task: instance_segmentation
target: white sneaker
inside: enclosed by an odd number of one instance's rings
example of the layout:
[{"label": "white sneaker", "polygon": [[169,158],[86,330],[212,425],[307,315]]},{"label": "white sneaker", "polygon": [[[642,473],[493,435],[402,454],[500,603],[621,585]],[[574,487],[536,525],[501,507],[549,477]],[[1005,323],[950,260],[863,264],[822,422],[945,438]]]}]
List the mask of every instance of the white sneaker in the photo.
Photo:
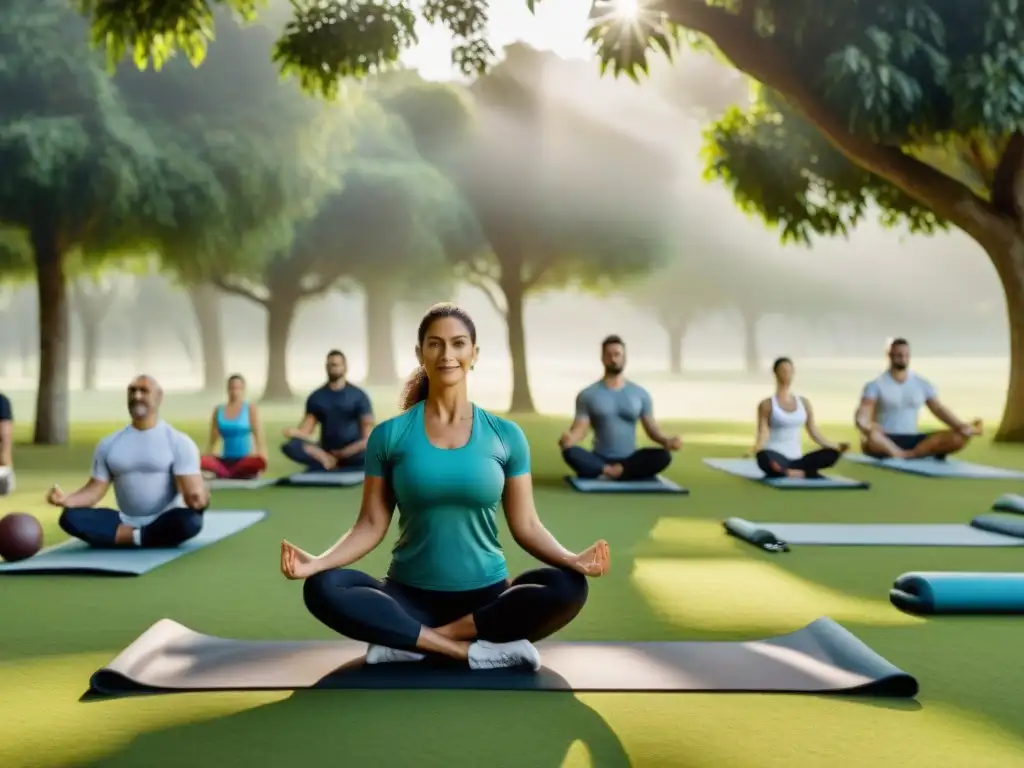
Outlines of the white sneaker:
[{"label": "white sneaker", "polygon": [[476,670],[484,669],[507,668],[523,666],[529,667],[535,671],[541,669],[541,657],[536,648],[528,640],[521,640],[505,643],[496,643],[479,640],[470,645],[469,649],[468,660],[470,668]]},{"label": "white sneaker", "polygon": [[15,476],[13,471],[10,467],[0,466],[0,496],[7,495],[13,493],[15,489]]},{"label": "white sneaker", "polygon": [[406,662],[412,662],[424,660],[425,655],[420,653],[402,650],[380,645],[369,645],[365,658],[365,664],[372,664]]}]

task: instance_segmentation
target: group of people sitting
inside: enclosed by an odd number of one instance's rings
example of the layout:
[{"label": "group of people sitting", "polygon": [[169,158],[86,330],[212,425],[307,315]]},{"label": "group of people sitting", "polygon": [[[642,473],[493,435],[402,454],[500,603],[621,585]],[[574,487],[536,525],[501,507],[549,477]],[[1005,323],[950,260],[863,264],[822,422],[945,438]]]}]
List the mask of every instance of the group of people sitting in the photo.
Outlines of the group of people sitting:
[{"label": "group of people sitting", "polygon": [[[374,425],[374,417],[370,399],[366,392],[347,380],[347,360],[340,350],[332,350],[327,355],[325,367],[327,382],[307,397],[303,418],[298,427],[285,429],[283,433],[287,441],[281,446],[282,454],[309,471],[358,470],[364,467],[367,441]],[[253,479],[266,470],[268,462],[267,443],[257,407],[246,399],[245,380],[236,373],[228,379],[226,403],[216,406],[211,417],[208,443],[201,460],[201,470],[209,476],[224,479]],[[218,442],[222,444],[220,454],[215,453]]]},{"label": "group of people sitting", "polygon": [[[983,420],[962,421],[939,400],[937,390],[931,382],[910,369],[910,344],[904,337],[890,341],[888,351],[889,369],[865,385],[855,412],[854,423],[859,433],[862,453],[877,459],[899,459],[944,458],[963,449],[971,438],[983,434]],[[761,470],[769,477],[817,478],[823,470],[833,466],[850,447],[849,443],[828,441],[817,428],[810,400],[793,394],[794,363],[783,356],[774,362],[775,393],[758,404],[756,438],[752,452]],[[918,425],[921,407],[926,407],[948,429],[922,433]],[[804,429],[818,448],[808,453],[803,452],[801,439]]]},{"label": "group of people sitting", "polygon": [[[449,303],[433,306],[419,325],[416,350],[420,365],[403,390],[401,414],[375,425],[369,396],[346,380],[346,360],[340,351],[328,353],[326,384],[309,396],[301,425],[285,431],[284,455],[314,472],[362,467],[365,477],[357,522],[332,546],[316,556],[285,540],[281,543],[279,567],[285,578],[304,581],[303,600],[313,617],[340,634],[369,644],[366,663],[417,661],[431,655],[461,660],[473,669],[541,665],[534,642],[561,629],[582,610],[588,595],[587,578],[606,574],[610,566],[610,548],[603,539],[576,551],[564,548],[541,522],[534,502],[529,443],[517,423],[485,411],[470,401],[466,382],[479,354],[475,326],[465,311]],[[174,547],[199,534],[211,496],[203,472],[225,477],[257,474],[266,467],[266,445],[257,408],[246,401],[242,377],[231,377],[228,400],[212,413],[208,451],[203,457],[194,441],[159,418],[163,392],[153,377],[139,376],[129,385],[126,398],[131,424],[98,443],[87,484],[69,495],[53,485],[46,500],[61,509],[60,526],[70,535],[97,547]],[[612,482],[650,478],[665,470],[682,441],[663,433],[654,419],[651,394],[625,377],[626,345],[614,335],[601,342],[604,375],[577,395],[575,419],[559,441],[565,462],[580,476]],[[933,385],[909,370],[909,344],[900,338],[889,347],[890,369],[866,386],[856,416],[863,450],[875,456],[920,457],[953,453],[981,431],[981,423],[962,424],[939,402]],[[793,362],[784,358],[775,362],[776,393],[759,404],[754,456],[767,475],[811,478],[836,462],[849,445],[829,442],[817,429],[809,400],[792,393]],[[351,567],[383,542],[397,508],[399,534],[386,578],[379,579]],[[539,562],[540,566],[511,578],[498,536],[497,514],[500,505],[514,541]],[[924,434],[917,430],[917,412],[923,404],[951,427],[946,431]],[[636,422],[659,448],[637,448]],[[799,437],[804,429],[821,448],[803,454]],[[97,507],[112,485],[118,509]],[[595,432],[591,450],[579,446],[589,430]],[[9,462],[9,430],[0,433]],[[218,440],[224,444],[219,456],[212,454]]]}]

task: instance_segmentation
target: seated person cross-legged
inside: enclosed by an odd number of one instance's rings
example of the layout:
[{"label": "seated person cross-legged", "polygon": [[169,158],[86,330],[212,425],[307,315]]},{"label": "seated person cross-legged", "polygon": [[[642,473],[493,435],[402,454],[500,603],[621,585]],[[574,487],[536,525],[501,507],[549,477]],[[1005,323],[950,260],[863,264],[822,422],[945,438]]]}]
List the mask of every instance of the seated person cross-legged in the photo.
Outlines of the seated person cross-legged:
[{"label": "seated person cross-legged", "polygon": [[[831,443],[818,430],[809,400],[793,394],[790,389],[794,374],[794,365],[790,359],[783,357],[773,363],[773,372],[776,379],[776,391],[773,396],[760,402],[757,411],[757,431],[755,445],[752,452],[760,469],[770,478],[819,478],[822,471],[833,466],[850,447],[848,443]],[[805,454],[802,449],[801,437],[804,430],[820,448]]]},{"label": "seated person cross-legged", "polygon": [[[215,408],[211,420],[208,444],[201,461],[201,471],[220,479],[244,480],[258,477],[267,468],[267,448],[258,409],[245,398],[245,380],[240,374],[233,374],[227,381],[228,399],[226,403]],[[218,440],[222,442],[222,452],[218,457],[214,452]]]},{"label": "seated person cross-legged", "polygon": [[[983,423],[980,418],[968,423],[962,422],[939,400],[936,388],[926,379],[910,370],[910,347],[907,339],[897,338],[890,343],[888,353],[890,364],[888,370],[866,385],[854,419],[861,436],[863,454],[877,458],[896,458],[907,459],[931,457],[941,459],[963,449],[972,437],[982,435]],[[948,426],[948,430],[927,433],[919,431],[918,418],[921,406],[926,406],[935,417]]]},{"label": "seated person cross-legged", "polygon": [[0,496],[14,492],[15,482],[13,463],[13,410],[9,399],[0,392]]},{"label": "seated person cross-legged", "polygon": [[[652,398],[646,389],[626,379],[623,373],[626,359],[625,343],[617,336],[608,336],[601,344],[602,361],[605,371],[603,378],[582,390],[576,398],[575,418],[569,430],[561,436],[559,442],[564,460],[578,477],[585,479],[601,478],[624,481],[652,479],[667,468],[671,462],[670,452],[680,449],[682,443],[678,437],[663,435],[654,420]],[[637,449],[636,438],[638,420],[649,438],[662,447]],[[593,449],[589,451],[578,445],[592,427],[594,432]]]},{"label": "seated person cross-legged", "polygon": [[[97,548],[129,547],[168,548],[177,546],[199,534],[203,524],[203,514],[209,502],[209,495],[201,474],[199,450],[194,441],[159,418],[158,411],[162,396],[160,386],[150,377],[142,376],[132,382],[128,390],[128,402],[131,419],[130,425],[100,441],[95,451],[90,479],[82,488],[67,495],[55,484],[47,495],[47,502],[63,509],[58,524],[67,534]],[[119,510],[97,507],[112,483]]]},{"label": "seated person cross-legged", "polygon": [[[347,365],[345,355],[340,350],[331,350],[326,359],[327,383],[309,395],[306,402],[305,415],[299,427],[284,429],[284,436],[290,438],[281,448],[285,456],[312,471],[361,470],[364,464],[367,440],[373,427],[374,419],[371,402],[365,391],[346,381]],[[319,444],[315,443],[312,435],[319,424]]]},{"label": "seated person cross-legged", "polygon": [[[404,390],[402,414],[381,423],[371,433],[367,451],[366,478],[358,519],[348,533],[322,555],[315,556],[282,541],[280,569],[288,579],[304,579],[304,603],[315,618],[343,636],[369,644],[365,663],[423,661],[428,655],[464,662],[473,670],[520,666],[539,670],[541,657],[532,643],[560,630],[579,614],[588,596],[587,576],[601,576],[608,571],[609,548],[602,540],[577,555],[563,548],[539,520],[533,498],[529,445],[519,425],[478,408],[468,398],[465,381],[478,353],[475,328],[467,313],[451,304],[434,305],[419,325],[417,354],[423,364]],[[496,515],[500,503],[515,543],[546,565],[510,578],[498,535]],[[350,566],[376,548],[387,534],[397,505],[399,533],[386,579],[378,579]]]}]

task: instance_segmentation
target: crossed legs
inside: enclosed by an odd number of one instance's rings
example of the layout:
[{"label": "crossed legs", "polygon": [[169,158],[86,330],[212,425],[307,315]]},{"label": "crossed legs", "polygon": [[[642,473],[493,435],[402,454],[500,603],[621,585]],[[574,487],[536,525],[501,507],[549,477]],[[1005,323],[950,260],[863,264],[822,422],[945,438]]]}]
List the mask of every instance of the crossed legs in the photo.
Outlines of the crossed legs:
[{"label": "crossed legs", "polygon": [[783,477],[798,478],[819,478],[822,471],[835,465],[840,456],[839,451],[829,448],[823,448],[811,452],[797,459],[788,459],[780,453],[770,450],[762,450],[757,453],[756,460],[759,467],[768,478],[779,478]]},{"label": "crossed legs", "polygon": [[260,456],[249,456],[238,459],[225,459],[210,455],[206,455],[201,458],[201,470],[212,474],[219,479],[250,479],[258,477],[266,468],[266,463]]},{"label": "crossed legs", "polygon": [[563,459],[580,479],[594,479],[602,476],[624,481],[649,479],[653,478],[666,469],[671,462],[671,454],[667,450],[660,448],[641,448],[626,458],[615,460],[607,459],[579,446],[572,446],[562,451]]},{"label": "crossed legs", "polygon": [[[943,458],[964,449],[971,439],[954,430],[943,430],[930,433],[910,434],[886,434],[878,425],[874,425],[861,439],[862,451],[867,455],[877,458],[919,458],[932,457]],[[983,422],[979,419],[971,423],[978,435],[982,434]]]},{"label": "crossed legs", "polygon": [[303,466],[309,471],[325,471],[349,469],[353,470],[362,469],[365,463],[365,454],[361,453],[340,460],[330,453],[316,445],[293,437],[281,446],[282,453],[292,461]]},{"label": "crossed legs", "polygon": [[557,632],[575,618],[585,604],[588,592],[586,577],[572,570],[546,567],[525,572],[509,583],[463,592],[442,592],[422,590],[375,578],[354,569],[339,569],[322,572],[306,580],[303,591],[305,604],[313,616],[336,632],[352,639],[401,651],[434,654],[464,661],[470,659],[470,646],[477,640],[498,644],[538,640]]},{"label": "crossed legs", "polygon": [[170,509],[147,525],[137,528],[123,524],[119,512],[108,508],[65,508],[59,517],[59,525],[67,534],[95,548],[109,548],[134,545],[145,548],[169,548],[178,546],[199,534],[203,524],[203,515],[201,511],[184,508]]}]

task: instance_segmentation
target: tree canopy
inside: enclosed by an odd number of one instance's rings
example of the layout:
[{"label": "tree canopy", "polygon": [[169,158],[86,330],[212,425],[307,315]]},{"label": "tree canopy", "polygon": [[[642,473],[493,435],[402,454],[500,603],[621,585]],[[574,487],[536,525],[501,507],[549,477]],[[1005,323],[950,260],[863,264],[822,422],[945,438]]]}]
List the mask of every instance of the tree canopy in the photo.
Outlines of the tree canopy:
[{"label": "tree canopy", "polygon": [[366,102],[362,118],[353,125],[353,143],[342,173],[339,187],[320,201],[316,215],[300,231],[300,246],[331,260],[338,272],[360,284],[366,305],[368,383],[393,383],[396,378],[393,332],[393,311],[400,300],[447,283],[452,273],[448,262],[449,244],[461,241],[472,224],[469,211],[450,180],[420,155],[404,122],[375,102]]},{"label": "tree canopy", "polygon": [[[781,228],[783,238],[796,241],[843,232],[877,209],[884,224],[905,224],[918,233],[956,225],[983,246],[1002,280],[1011,319],[1011,380],[999,439],[1024,440],[1024,182],[1024,51],[1020,0],[914,0],[902,3],[822,3],[815,0],[661,0],[642,3],[636,19],[625,19],[612,0],[594,0],[590,35],[605,68],[637,78],[649,68],[652,54],[671,53],[681,38],[714,51],[762,86],[749,109],[729,113],[710,131],[709,170],[733,189],[740,204]],[[345,76],[360,75],[394,62],[416,39],[417,10],[411,0],[313,0],[293,3],[294,13],[273,53],[283,72],[299,75],[306,88],[331,95]],[[139,61],[164,58],[177,45],[197,60],[212,30],[211,0],[171,0],[158,6],[146,0],[78,0],[92,21],[94,37],[117,59],[131,50]],[[427,0],[418,11],[424,20],[445,25],[454,36],[453,62],[465,72],[482,72],[495,57],[487,42],[488,0]],[[222,0],[235,14],[255,15],[256,0]]]}]

